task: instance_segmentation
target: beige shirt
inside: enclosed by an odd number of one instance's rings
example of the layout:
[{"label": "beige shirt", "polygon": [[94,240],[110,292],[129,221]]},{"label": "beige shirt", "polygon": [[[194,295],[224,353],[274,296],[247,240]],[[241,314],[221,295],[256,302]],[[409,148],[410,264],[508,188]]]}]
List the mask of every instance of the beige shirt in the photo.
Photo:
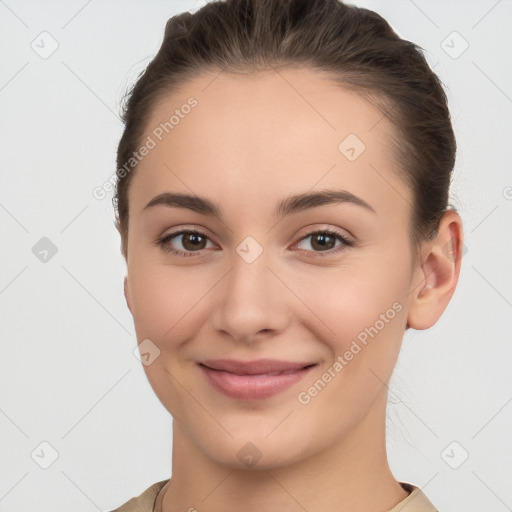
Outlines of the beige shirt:
[{"label": "beige shirt", "polygon": [[[400,484],[405,490],[411,492],[408,496],[388,512],[439,512],[435,506],[431,503],[421,489],[409,483],[400,482]],[[157,497],[160,491],[169,480],[163,480],[152,485],[137,497],[134,497],[120,507],[111,512],[154,512],[154,508]]]}]

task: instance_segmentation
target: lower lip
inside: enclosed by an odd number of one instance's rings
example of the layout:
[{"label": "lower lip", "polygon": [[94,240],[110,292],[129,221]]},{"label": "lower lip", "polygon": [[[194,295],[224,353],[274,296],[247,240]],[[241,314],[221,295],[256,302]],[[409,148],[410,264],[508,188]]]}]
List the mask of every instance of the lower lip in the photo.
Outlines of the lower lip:
[{"label": "lower lip", "polygon": [[211,385],[218,391],[231,398],[243,400],[255,400],[268,398],[286,390],[304,378],[315,366],[311,366],[297,370],[292,373],[279,375],[238,375],[225,371],[215,370],[200,364],[199,366],[208,379]]}]

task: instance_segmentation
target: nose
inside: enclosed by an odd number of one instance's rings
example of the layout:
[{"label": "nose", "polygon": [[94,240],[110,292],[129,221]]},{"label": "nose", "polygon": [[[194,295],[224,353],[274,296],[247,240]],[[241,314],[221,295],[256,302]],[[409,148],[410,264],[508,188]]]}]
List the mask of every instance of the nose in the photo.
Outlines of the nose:
[{"label": "nose", "polygon": [[291,309],[290,298],[285,285],[277,276],[278,272],[265,251],[255,261],[249,262],[235,252],[232,259],[232,268],[217,287],[213,300],[214,308],[211,318],[216,332],[221,332],[238,342],[251,343],[263,337],[274,336],[284,331],[290,321]]}]

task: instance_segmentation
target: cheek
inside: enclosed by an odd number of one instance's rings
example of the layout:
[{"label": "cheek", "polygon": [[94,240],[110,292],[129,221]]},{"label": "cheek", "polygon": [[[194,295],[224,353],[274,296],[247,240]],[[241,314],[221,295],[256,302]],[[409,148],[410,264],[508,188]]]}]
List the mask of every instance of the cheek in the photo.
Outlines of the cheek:
[{"label": "cheek", "polygon": [[330,358],[323,364],[323,372],[302,386],[298,403],[305,404],[310,403],[320,417],[327,413],[335,419],[336,427],[332,427],[333,436],[339,427],[348,429],[364,416],[379,393],[383,391],[393,371],[400,349],[406,322],[405,294],[406,285],[397,281],[396,272],[376,272],[365,266],[365,272],[350,271],[350,275],[343,276],[340,272],[338,279],[332,278],[327,286],[316,287],[316,292],[308,294],[308,305],[320,316],[321,322],[316,321],[316,325],[323,324],[322,333],[329,332],[321,338],[328,347]]},{"label": "cheek", "polygon": [[147,263],[143,265],[140,261],[129,270],[129,283],[132,301],[132,311],[138,343],[147,338],[156,344],[160,352],[158,356],[151,364],[142,366],[147,378],[154,392],[164,407],[178,419],[186,419],[188,415],[201,417],[201,411],[196,409],[188,394],[183,392],[183,385],[187,382],[188,376],[182,373],[181,347],[197,335],[197,326],[202,325],[201,300],[213,285],[206,276],[198,277],[197,270],[185,269],[178,270],[162,264]]},{"label": "cheek", "polygon": [[[349,349],[353,340],[358,339],[364,344],[365,339],[378,334],[380,339],[384,338],[392,340],[400,339],[405,327],[405,303],[408,285],[406,267],[399,263],[387,265],[380,256],[381,265],[368,259],[343,268],[331,269],[324,279],[306,280],[303,284],[303,293],[321,331],[317,331],[318,336],[329,341],[333,351],[339,354]],[[397,269],[403,268],[404,272]],[[386,351],[386,346],[381,347]]]},{"label": "cheek", "polygon": [[[168,266],[161,265],[153,265],[139,266],[129,273],[129,280],[132,302],[132,312],[139,339],[150,338],[158,344],[168,343],[173,339],[183,339],[187,337],[187,325],[191,325],[190,316],[197,313],[201,299],[213,287],[212,276],[203,275],[197,270],[183,270],[179,271]],[[197,325],[197,321],[191,323]]]}]

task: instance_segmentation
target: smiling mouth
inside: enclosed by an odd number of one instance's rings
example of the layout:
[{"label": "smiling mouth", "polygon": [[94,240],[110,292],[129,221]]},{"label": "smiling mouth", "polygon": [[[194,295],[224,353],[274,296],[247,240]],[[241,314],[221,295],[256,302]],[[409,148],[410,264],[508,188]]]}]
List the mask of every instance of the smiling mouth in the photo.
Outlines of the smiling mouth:
[{"label": "smiling mouth", "polygon": [[240,400],[259,400],[268,398],[282,392],[296,384],[306,376],[318,363],[302,363],[273,360],[260,360],[247,362],[232,360],[211,360],[198,364],[203,373],[212,387],[226,396]]},{"label": "smiling mouth", "polygon": [[280,370],[272,371],[261,373],[257,372],[245,371],[241,370],[236,372],[234,371],[223,370],[210,367],[201,363],[199,364],[210,370],[218,372],[225,372],[241,376],[245,375],[254,377],[258,377],[278,375],[287,375],[295,373],[300,370],[308,368],[316,365],[313,363],[297,369]]},{"label": "smiling mouth", "polygon": [[315,362],[303,362],[289,361],[274,359],[260,359],[247,361],[232,359],[216,359],[203,361],[198,364],[200,364],[214,370],[220,370],[239,375],[247,375],[266,374],[276,372],[284,372],[298,370],[316,364]]}]

